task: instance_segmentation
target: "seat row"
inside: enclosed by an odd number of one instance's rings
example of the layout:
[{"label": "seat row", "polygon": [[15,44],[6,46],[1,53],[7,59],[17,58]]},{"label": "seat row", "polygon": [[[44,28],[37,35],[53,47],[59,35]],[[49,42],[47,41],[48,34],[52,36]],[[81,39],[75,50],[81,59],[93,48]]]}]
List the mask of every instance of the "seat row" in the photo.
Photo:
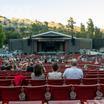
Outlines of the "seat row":
[{"label": "seat row", "polygon": [[[100,84],[104,84],[104,78],[85,78],[81,79],[60,79],[54,80],[50,79],[46,80],[35,80],[27,79],[22,81],[21,86],[34,86],[49,85],[68,85],[72,84],[75,85],[73,84],[77,85],[84,84],[82,85],[87,85]],[[14,85],[15,87],[15,80],[11,79],[0,79],[0,86],[13,86]]]},{"label": "seat row", "polygon": [[[88,73],[87,75],[87,72],[84,76],[84,78],[104,78],[104,73],[100,74],[92,74]],[[14,76],[0,76],[0,79],[14,79]],[[26,79],[31,79],[31,77],[30,76],[26,76],[25,75]],[[47,77],[47,74],[46,75]]]},{"label": "seat row", "polygon": [[6,70],[4,71],[0,70],[0,76],[5,76],[5,75],[9,76],[13,76],[17,74],[22,74],[27,76],[28,75],[32,73],[30,72],[28,72],[24,70],[25,71],[20,70],[22,71],[16,71]]},{"label": "seat row", "polygon": [[100,73],[96,74],[97,73],[94,74],[86,73],[84,77],[85,78],[98,78],[98,77],[100,78],[104,78],[104,73],[102,73],[98,74]]},{"label": "seat row", "polygon": [[24,86],[20,87],[22,86],[9,87],[5,86],[7,87],[2,86],[2,88],[0,85],[0,100],[4,102],[13,101],[37,101],[39,100],[43,102],[53,101],[62,100],[60,101],[65,100],[80,100],[82,102],[86,102],[86,100],[92,100],[97,99],[95,100],[100,100],[104,98],[104,84],[100,84],[96,85],[58,85],[60,86],[53,85],[37,86]]}]

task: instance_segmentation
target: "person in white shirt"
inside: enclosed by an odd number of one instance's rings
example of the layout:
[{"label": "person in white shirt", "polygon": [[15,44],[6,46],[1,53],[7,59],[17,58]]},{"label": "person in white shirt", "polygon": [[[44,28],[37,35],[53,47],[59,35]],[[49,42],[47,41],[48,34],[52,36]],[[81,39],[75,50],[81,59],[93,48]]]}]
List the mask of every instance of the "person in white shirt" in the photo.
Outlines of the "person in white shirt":
[{"label": "person in white shirt", "polygon": [[58,71],[59,67],[57,63],[54,63],[52,66],[53,71],[48,73],[48,79],[62,79],[62,73]]},{"label": "person in white shirt", "polygon": [[71,65],[73,65],[69,68],[65,69],[64,73],[63,74],[63,78],[68,79],[82,79],[84,75],[82,69],[78,68],[77,65],[77,60],[76,59],[72,59],[71,61]]}]

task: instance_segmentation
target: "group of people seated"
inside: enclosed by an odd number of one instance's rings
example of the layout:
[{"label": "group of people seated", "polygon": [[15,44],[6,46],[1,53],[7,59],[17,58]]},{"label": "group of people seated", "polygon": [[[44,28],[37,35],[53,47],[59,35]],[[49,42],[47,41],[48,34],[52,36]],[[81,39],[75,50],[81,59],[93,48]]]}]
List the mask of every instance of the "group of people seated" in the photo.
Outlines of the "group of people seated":
[{"label": "group of people seated", "polygon": [[[31,75],[31,79],[34,80],[38,80],[53,79],[63,79],[61,78],[68,79],[82,79],[84,76],[83,70],[77,67],[77,60],[76,59],[72,59],[71,62],[71,67],[70,68],[66,68],[64,72],[63,73],[58,69],[60,69],[58,63],[56,63],[56,62],[52,64],[52,71],[47,73],[47,74],[46,76],[46,71],[43,65],[39,63],[37,64],[33,67],[31,65],[29,72],[31,70],[32,71],[30,75]],[[23,76],[23,75],[19,73],[20,74],[18,74],[14,76],[14,81],[15,85],[21,85],[23,80],[25,80],[25,76]]]},{"label": "group of people seated", "polygon": [[[61,71],[60,73],[58,63],[53,63],[52,66],[52,72],[48,72],[47,77],[49,79],[63,79],[61,78],[70,79],[82,79],[84,75],[83,72],[83,70],[77,67],[77,60],[76,59],[72,59],[71,61],[71,65],[73,65],[69,68],[66,68],[63,74]],[[45,79],[45,77],[46,77],[44,73],[45,71],[44,67],[40,64],[36,64],[33,69],[33,72],[31,74],[31,79]]]},{"label": "group of people seated", "polygon": [[[53,56],[46,56],[38,55],[40,56],[34,55],[27,55],[23,56],[18,56],[5,58],[4,56],[4,58],[0,58],[1,67],[0,68],[1,70],[5,70],[20,71],[26,71],[31,73],[31,75],[30,76],[32,80],[38,79],[40,80],[44,79],[43,80],[47,78],[48,79],[63,79],[61,78],[68,79],[82,79],[84,76],[84,71],[82,70],[84,69],[87,70],[88,66],[89,65],[84,64],[84,68],[82,69],[78,67],[79,62],[94,62],[92,61],[96,62],[97,66],[99,63],[103,63],[99,66],[103,66],[98,70],[102,70],[104,69],[103,65],[104,67],[104,58],[96,56],[90,56],[86,55],[82,56],[83,55],[77,55],[79,57],[75,58],[72,58],[76,55],[62,55],[58,56],[59,55]],[[45,65],[46,64],[48,63],[48,65],[52,66],[52,72],[51,70],[50,68],[47,72],[47,68],[46,70]],[[62,69],[61,65],[64,64],[65,67]],[[50,58],[51,60],[51,61],[49,60]],[[24,79],[23,76],[22,79]],[[62,70],[59,69],[61,68]],[[18,79],[17,76],[16,78]],[[19,77],[21,77],[20,75]],[[66,68],[67,67],[69,68]]]}]

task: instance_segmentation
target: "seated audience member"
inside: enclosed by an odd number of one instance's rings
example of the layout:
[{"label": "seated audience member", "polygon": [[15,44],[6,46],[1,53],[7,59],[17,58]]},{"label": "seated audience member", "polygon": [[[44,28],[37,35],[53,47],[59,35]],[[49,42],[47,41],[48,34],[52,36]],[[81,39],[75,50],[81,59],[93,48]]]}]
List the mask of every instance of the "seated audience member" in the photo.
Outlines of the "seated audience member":
[{"label": "seated audience member", "polygon": [[71,65],[71,67],[66,69],[63,74],[63,78],[70,79],[82,79],[84,75],[82,69],[78,68],[77,65],[77,60],[76,59],[72,59],[71,62],[72,67]]},{"label": "seated audience member", "polygon": [[29,65],[27,67],[27,72],[33,72],[33,63],[29,63]]},{"label": "seated audience member", "polygon": [[31,79],[36,80],[34,79],[39,80],[44,80],[45,78],[43,66],[40,64],[36,64],[33,69],[33,72],[31,74]]},{"label": "seated audience member", "polygon": [[57,63],[54,63],[52,66],[53,71],[48,73],[48,79],[62,79],[62,73],[58,71],[59,67]]},{"label": "seated audience member", "polygon": [[18,86],[22,85],[22,82],[27,78],[25,76],[21,74],[18,74],[14,76],[14,83],[17,87]]},{"label": "seated audience member", "polygon": [[99,69],[99,70],[103,71],[104,70],[104,66],[102,64]]}]

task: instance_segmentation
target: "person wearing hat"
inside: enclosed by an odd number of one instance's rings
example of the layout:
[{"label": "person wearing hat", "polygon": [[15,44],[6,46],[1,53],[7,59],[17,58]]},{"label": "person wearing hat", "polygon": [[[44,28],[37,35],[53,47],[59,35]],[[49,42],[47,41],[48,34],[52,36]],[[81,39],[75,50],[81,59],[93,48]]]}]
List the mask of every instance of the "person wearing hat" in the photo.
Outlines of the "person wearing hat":
[{"label": "person wearing hat", "polygon": [[72,59],[71,62],[71,67],[70,68],[66,68],[63,74],[63,78],[68,79],[82,79],[84,75],[82,69],[78,68],[77,65],[77,60],[76,59]]}]

